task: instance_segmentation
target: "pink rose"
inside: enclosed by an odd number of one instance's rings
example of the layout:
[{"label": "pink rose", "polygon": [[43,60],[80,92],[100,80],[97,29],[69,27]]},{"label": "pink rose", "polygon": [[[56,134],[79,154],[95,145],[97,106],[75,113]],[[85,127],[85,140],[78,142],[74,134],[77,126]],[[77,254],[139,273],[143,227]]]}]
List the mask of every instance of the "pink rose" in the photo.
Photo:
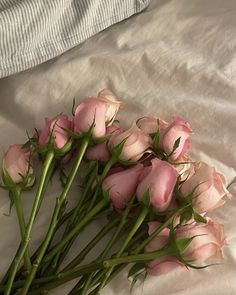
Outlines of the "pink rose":
[{"label": "pink rose", "polygon": [[193,199],[193,207],[200,213],[207,212],[212,210],[222,205],[226,202],[222,198],[227,195],[227,196],[231,196],[226,188],[226,181],[224,176],[216,171],[215,168],[211,167],[201,161],[195,168],[195,173],[186,181],[182,185],[180,190],[183,196],[187,196],[189,194],[195,189]]},{"label": "pink rose", "polygon": [[179,174],[180,176],[180,180],[183,181],[189,179],[194,173],[194,166],[195,162],[193,162],[189,155],[185,155],[185,156],[178,159],[179,163],[180,164],[175,164],[174,166],[176,170]]},{"label": "pink rose", "polygon": [[[170,256],[165,256],[167,257],[162,257],[155,259],[147,264],[147,271],[152,275],[158,276],[169,272],[173,270],[178,267],[184,267],[184,265],[178,261],[178,259],[174,257]],[[168,244],[169,240],[169,235],[170,231],[167,227],[165,229],[161,231],[159,235],[158,235],[145,247],[145,251],[148,252],[153,252],[158,250],[162,248]],[[158,222],[154,221],[148,223],[149,228],[148,232],[150,236],[161,224]]]},{"label": "pink rose", "polygon": [[[167,128],[168,127],[168,123],[162,119],[157,117],[141,117],[137,122],[137,126],[146,133],[149,134],[153,134],[157,132],[158,130],[159,129],[162,134],[163,130]],[[159,121],[159,125],[158,123]]]},{"label": "pink rose", "polygon": [[222,259],[223,255],[222,250],[226,242],[225,237],[224,230],[224,226],[208,218],[206,224],[200,224],[196,225],[196,224],[187,225],[180,227],[175,231],[176,239],[189,238],[196,236],[182,254],[181,254],[184,259],[188,261],[192,264],[200,264],[205,262],[209,259]]},{"label": "pink rose", "polygon": [[106,130],[106,112],[107,108],[106,103],[100,100],[95,97],[90,97],[86,99],[81,103],[80,103],[76,109],[74,119],[73,121],[74,125],[74,131],[76,132],[87,133],[94,122],[95,125],[93,129],[93,136],[97,138],[105,136]]},{"label": "pink rose", "polygon": [[151,138],[139,128],[138,128],[136,124],[133,124],[131,128],[117,135],[116,135],[110,139],[108,145],[111,151],[114,148],[122,142],[124,141],[124,143],[122,151],[120,155],[119,154],[119,159],[123,161],[131,161],[133,162],[139,160],[143,155],[147,149],[151,146],[152,142]]},{"label": "pink rose", "polygon": [[46,118],[45,119],[45,125],[44,129],[38,131],[38,144],[41,146],[46,146],[49,141],[51,133],[54,138],[54,141],[55,145],[58,149],[62,149],[69,140],[69,137],[66,131],[61,128],[70,129],[71,127],[71,121],[69,120],[67,115],[63,114],[61,114],[52,119]]},{"label": "pink rose", "polygon": [[113,205],[117,211],[123,210],[129,202],[134,195],[139,181],[140,174],[142,173],[143,169],[143,165],[141,164],[137,164],[131,168],[122,170],[122,171],[117,172],[106,177],[106,178],[103,182],[102,187],[103,191],[108,191]]},{"label": "pink rose", "polygon": [[[223,255],[222,250],[225,244],[225,237],[224,230],[223,226],[214,221],[210,219],[207,219],[207,224],[190,224],[179,227],[176,229],[175,234],[176,240],[181,239],[194,237],[194,238],[185,250],[180,254],[184,259],[194,265],[201,264],[206,262],[210,259],[222,259]],[[153,275],[160,275],[169,272],[178,267],[185,267],[184,264],[179,261],[174,257],[170,256],[165,257],[157,258],[147,264],[148,266],[148,272]],[[166,228],[158,235],[146,246],[145,251],[148,252],[153,252],[158,250],[162,248],[168,244],[169,240],[169,230],[170,229]],[[160,222],[149,222],[149,236],[160,226]]]},{"label": "pink rose", "polygon": [[[107,145],[107,141],[104,142],[93,146],[92,146],[87,149],[86,156],[89,160],[95,160],[106,161],[110,159],[111,155]],[[112,137],[119,134],[123,132],[123,131],[118,125],[114,124],[112,124],[112,125],[106,128],[106,136],[109,135]]]},{"label": "pink rose", "polygon": [[99,99],[105,102],[107,105],[108,106],[106,112],[106,120],[107,126],[110,126],[113,122],[116,115],[122,103],[122,102],[118,100],[114,93],[107,89],[104,89],[98,93],[98,99]]},{"label": "pink rose", "polygon": [[143,172],[141,176],[141,180],[138,186],[137,191],[137,197],[140,202],[143,197],[145,192],[149,191],[150,200],[151,204],[156,210],[161,211],[165,211],[168,207],[172,199],[173,193],[174,188],[178,177],[179,176],[176,170],[168,162],[159,160],[160,159],[156,158],[151,161],[151,167],[146,167]]},{"label": "pink rose", "polygon": [[98,95],[98,97],[90,97],[86,99],[81,103],[80,103],[76,109],[74,118],[73,123],[74,121],[74,131],[84,133],[88,132],[88,131],[94,122],[93,135],[95,138],[104,137],[106,133],[106,125],[108,126],[112,124],[119,109],[121,102],[117,100],[114,94],[107,90],[102,90]]},{"label": "pink rose", "polygon": [[189,139],[190,135],[192,134],[192,130],[190,125],[188,122],[181,118],[177,117],[175,117],[169,126],[164,130],[162,135],[161,136],[161,147],[165,152],[168,155],[172,153],[175,142],[180,138],[179,146],[177,147],[171,156],[172,161],[173,160],[178,160],[178,158],[183,157],[188,151],[190,146]]},{"label": "pink rose", "polygon": [[18,183],[22,182],[24,177],[26,177],[30,167],[29,168],[30,163],[29,162],[30,154],[30,150],[28,149],[22,148],[23,146],[19,144],[14,144],[16,145],[11,145],[5,154],[3,160],[3,173],[4,175],[4,170],[6,170],[11,179],[14,183]]}]

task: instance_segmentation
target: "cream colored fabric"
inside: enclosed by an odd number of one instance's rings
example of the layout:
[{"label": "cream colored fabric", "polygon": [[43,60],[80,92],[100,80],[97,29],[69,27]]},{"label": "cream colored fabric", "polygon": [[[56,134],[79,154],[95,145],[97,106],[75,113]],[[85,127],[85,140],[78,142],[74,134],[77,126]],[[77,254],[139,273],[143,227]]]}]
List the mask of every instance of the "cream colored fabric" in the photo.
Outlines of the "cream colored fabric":
[{"label": "cream colored fabric", "polygon": [[[0,81],[0,138],[1,146],[6,149],[9,144],[24,141],[26,129],[32,131],[34,126],[42,126],[44,117],[53,115],[63,111],[70,112],[73,96],[77,97],[77,103],[86,96],[95,94],[104,87],[109,88],[127,102],[119,117],[128,124],[134,119],[147,114],[159,115],[167,119],[174,115],[181,115],[190,121],[195,132],[192,139],[192,156],[196,159],[205,161],[226,175],[229,184],[236,175],[236,53],[236,2],[215,0],[174,0],[170,1],[153,0],[148,9],[141,14],[108,29],[56,59],[29,71],[4,79]],[[133,294],[154,295],[158,294],[167,295],[234,295],[236,291],[236,200],[234,196],[224,207],[217,209],[213,215],[225,225],[228,243],[225,249],[225,259],[222,265],[200,271],[192,270],[178,270],[161,277],[148,277],[144,285],[134,289]],[[0,206],[0,233],[1,239],[0,246],[1,274],[5,270],[19,242],[19,235],[14,208],[10,218],[2,215],[8,211],[9,201],[4,191],[1,191]],[[42,212],[34,229],[33,249],[40,241],[45,233],[60,186],[54,182],[50,187],[50,193],[44,203]],[[125,271],[109,285],[101,294],[105,295],[129,295],[129,285]],[[83,236],[92,236],[104,221],[98,219]],[[32,202],[32,193],[27,193],[23,198],[28,213]],[[71,283],[51,292],[56,295],[65,295]],[[78,240],[71,254],[71,258],[84,244],[84,238]],[[78,195],[74,187],[71,199],[75,201]],[[236,185],[231,185],[231,190],[236,196]]]}]

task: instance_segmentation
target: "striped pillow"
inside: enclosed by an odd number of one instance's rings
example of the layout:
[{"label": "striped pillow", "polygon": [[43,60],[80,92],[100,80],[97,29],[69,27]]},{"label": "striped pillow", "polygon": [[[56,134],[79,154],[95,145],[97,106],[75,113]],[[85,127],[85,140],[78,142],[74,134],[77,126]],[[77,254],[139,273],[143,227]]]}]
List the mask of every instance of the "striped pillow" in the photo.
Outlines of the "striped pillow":
[{"label": "striped pillow", "polygon": [[150,0],[50,0],[0,0],[0,78],[6,76],[22,71],[53,58],[84,41],[91,36],[113,24],[129,17],[132,15],[141,11],[149,4]]}]

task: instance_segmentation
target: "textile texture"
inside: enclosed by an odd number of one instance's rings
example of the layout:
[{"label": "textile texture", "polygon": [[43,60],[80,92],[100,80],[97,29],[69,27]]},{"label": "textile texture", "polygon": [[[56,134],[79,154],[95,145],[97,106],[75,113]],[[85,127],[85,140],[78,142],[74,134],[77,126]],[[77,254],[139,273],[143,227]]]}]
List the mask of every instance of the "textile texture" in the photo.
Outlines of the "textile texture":
[{"label": "textile texture", "polygon": [[[182,116],[189,120],[194,131],[191,141],[191,154],[194,159],[204,161],[213,166],[220,172],[226,175],[228,185],[232,182],[236,174],[236,17],[236,0],[223,1],[219,0],[153,0],[143,12],[109,28],[57,58],[25,72],[0,80],[0,145],[4,150],[11,144],[24,141],[26,137],[25,130],[34,133],[33,127],[43,127],[43,117],[51,117],[63,110],[71,115],[72,101],[75,96],[77,104],[87,96],[94,95],[105,87],[110,89],[126,102],[120,114],[121,122],[125,121],[127,127],[132,121],[144,115],[158,115],[169,121],[173,115]],[[148,277],[143,284],[137,284],[132,294],[141,295],[232,295],[236,294],[236,197],[236,184],[232,184],[229,189],[233,195],[232,200],[227,200],[225,206],[215,210],[212,216],[224,224],[228,243],[224,249],[225,259],[222,264],[202,270],[177,269],[171,273],[158,277]],[[0,206],[0,247],[1,275],[5,271],[16,251],[20,238],[15,210],[8,217],[4,215],[9,210],[9,199],[5,191],[1,191]],[[31,245],[32,252],[44,237],[51,217],[56,198],[61,188],[55,177],[36,222]],[[130,283],[125,270],[102,291],[102,295],[130,295]],[[101,218],[95,220],[76,242],[70,252],[65,264],[81,250],[88,240],[101,228],[105,221]],[[31,191],[23,195],[24,209],[29,214],[34,195]],[[63,295],[75,285],[75,280],[55,290],[49,294]],[[78,188],[76,185],[70,193],[69,205],[78,201]],[[106,243],[105,239],[85,262],[96,256]]]},{"label": "textile texture", "polygon": [[150,1],[148,0],[83,0],[55,0],[51,1],[45,0],[0,0],[0,78],[12,74],[19,72],[51,59],[86,40],[91,36],[115,23],[119,22],[144,9]]}]

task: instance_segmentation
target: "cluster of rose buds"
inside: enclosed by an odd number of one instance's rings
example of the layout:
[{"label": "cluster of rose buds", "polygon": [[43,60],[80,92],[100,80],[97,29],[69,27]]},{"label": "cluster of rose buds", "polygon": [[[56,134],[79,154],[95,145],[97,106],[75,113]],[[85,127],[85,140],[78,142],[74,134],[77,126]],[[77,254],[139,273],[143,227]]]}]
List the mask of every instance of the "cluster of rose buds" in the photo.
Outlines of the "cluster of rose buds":
[{"label": "cluster of rose buds", "polygon": [[[22,295],[28,294],[36,275],[40,282],[40,293],[75,278],[76,267],[80,265],[82,254],[89,252],[88,248],[79,251],[78,257],[68,265],[65,272],[59,268],[74,240],[90,221],[103,212],[106,217],[118,219],[112,238],[101,254],[89,264],[90,275],[78,271],[78,276],[85,275],[77,285],[76,290],[88,295],[91,290],[98,294],[108,281],[109,276],[113,274],[113,266],[117,264],[144,261],[144,269],[153,275],[164,274],[178,267],[196,267],[204,265],[209,261],[223,257],[222,249],[225,244],[225,237],[223,226],[206,216],[207,213],[224,204],[226,196],[230,197],[224,176],[205,163],[193,161],[189,154],[192,129],[189,123],[181,117],[174,117],[169,123],[159,117],[141,117],[126,130],[115,118],[122,103],[111,91],[104,89],[95,96],[87,98],[79,104],[73,113],[72,119],[63,113],[52,119],[45,118],[45,127],[37,131],[27,144],[10,146],[3,159],[2,177],[5,188],[10,191],[11,201],[15,202],[18,213],[24,210],[20,208],[19,195],[26,189],[30,189],[35,181],[32,158],[37,153],[44,162],[30,218],[26,223],[23,216],[19,219],[22,235],[22,241],[13,264],[9,269],[1,285],[5,295],[10,295],[19,285]],[[29,245],[32,227],[46,192],[48,183],[56,169],[69,169],[69,161],[72,166],[71,171],[67,172],[61,193],[55,201],[55,208],[46,237],[36,253],[36,263],[34,263],[35,256],[30,257]],[[82,160],[85,164],[85,176],[81,177],[84,189],[74,209],[69,211],[65,208],[71,186],[75,180]],[[23,257],[28,276],[17,277],[22,279],[16,285],[16,271],[20,272],[19,263]],[[59,242],[53,241],[56,230],[67,221],[67,226]],[[107,255],[114,245],[118,247],[121,236],[124,242],[119,251],[111,256]],[[98,280],[96,275],[99,268],[105,270]],[[138,238],[144,228],[144,234]],[[110,227],[110,218],[107,226]]]}]

